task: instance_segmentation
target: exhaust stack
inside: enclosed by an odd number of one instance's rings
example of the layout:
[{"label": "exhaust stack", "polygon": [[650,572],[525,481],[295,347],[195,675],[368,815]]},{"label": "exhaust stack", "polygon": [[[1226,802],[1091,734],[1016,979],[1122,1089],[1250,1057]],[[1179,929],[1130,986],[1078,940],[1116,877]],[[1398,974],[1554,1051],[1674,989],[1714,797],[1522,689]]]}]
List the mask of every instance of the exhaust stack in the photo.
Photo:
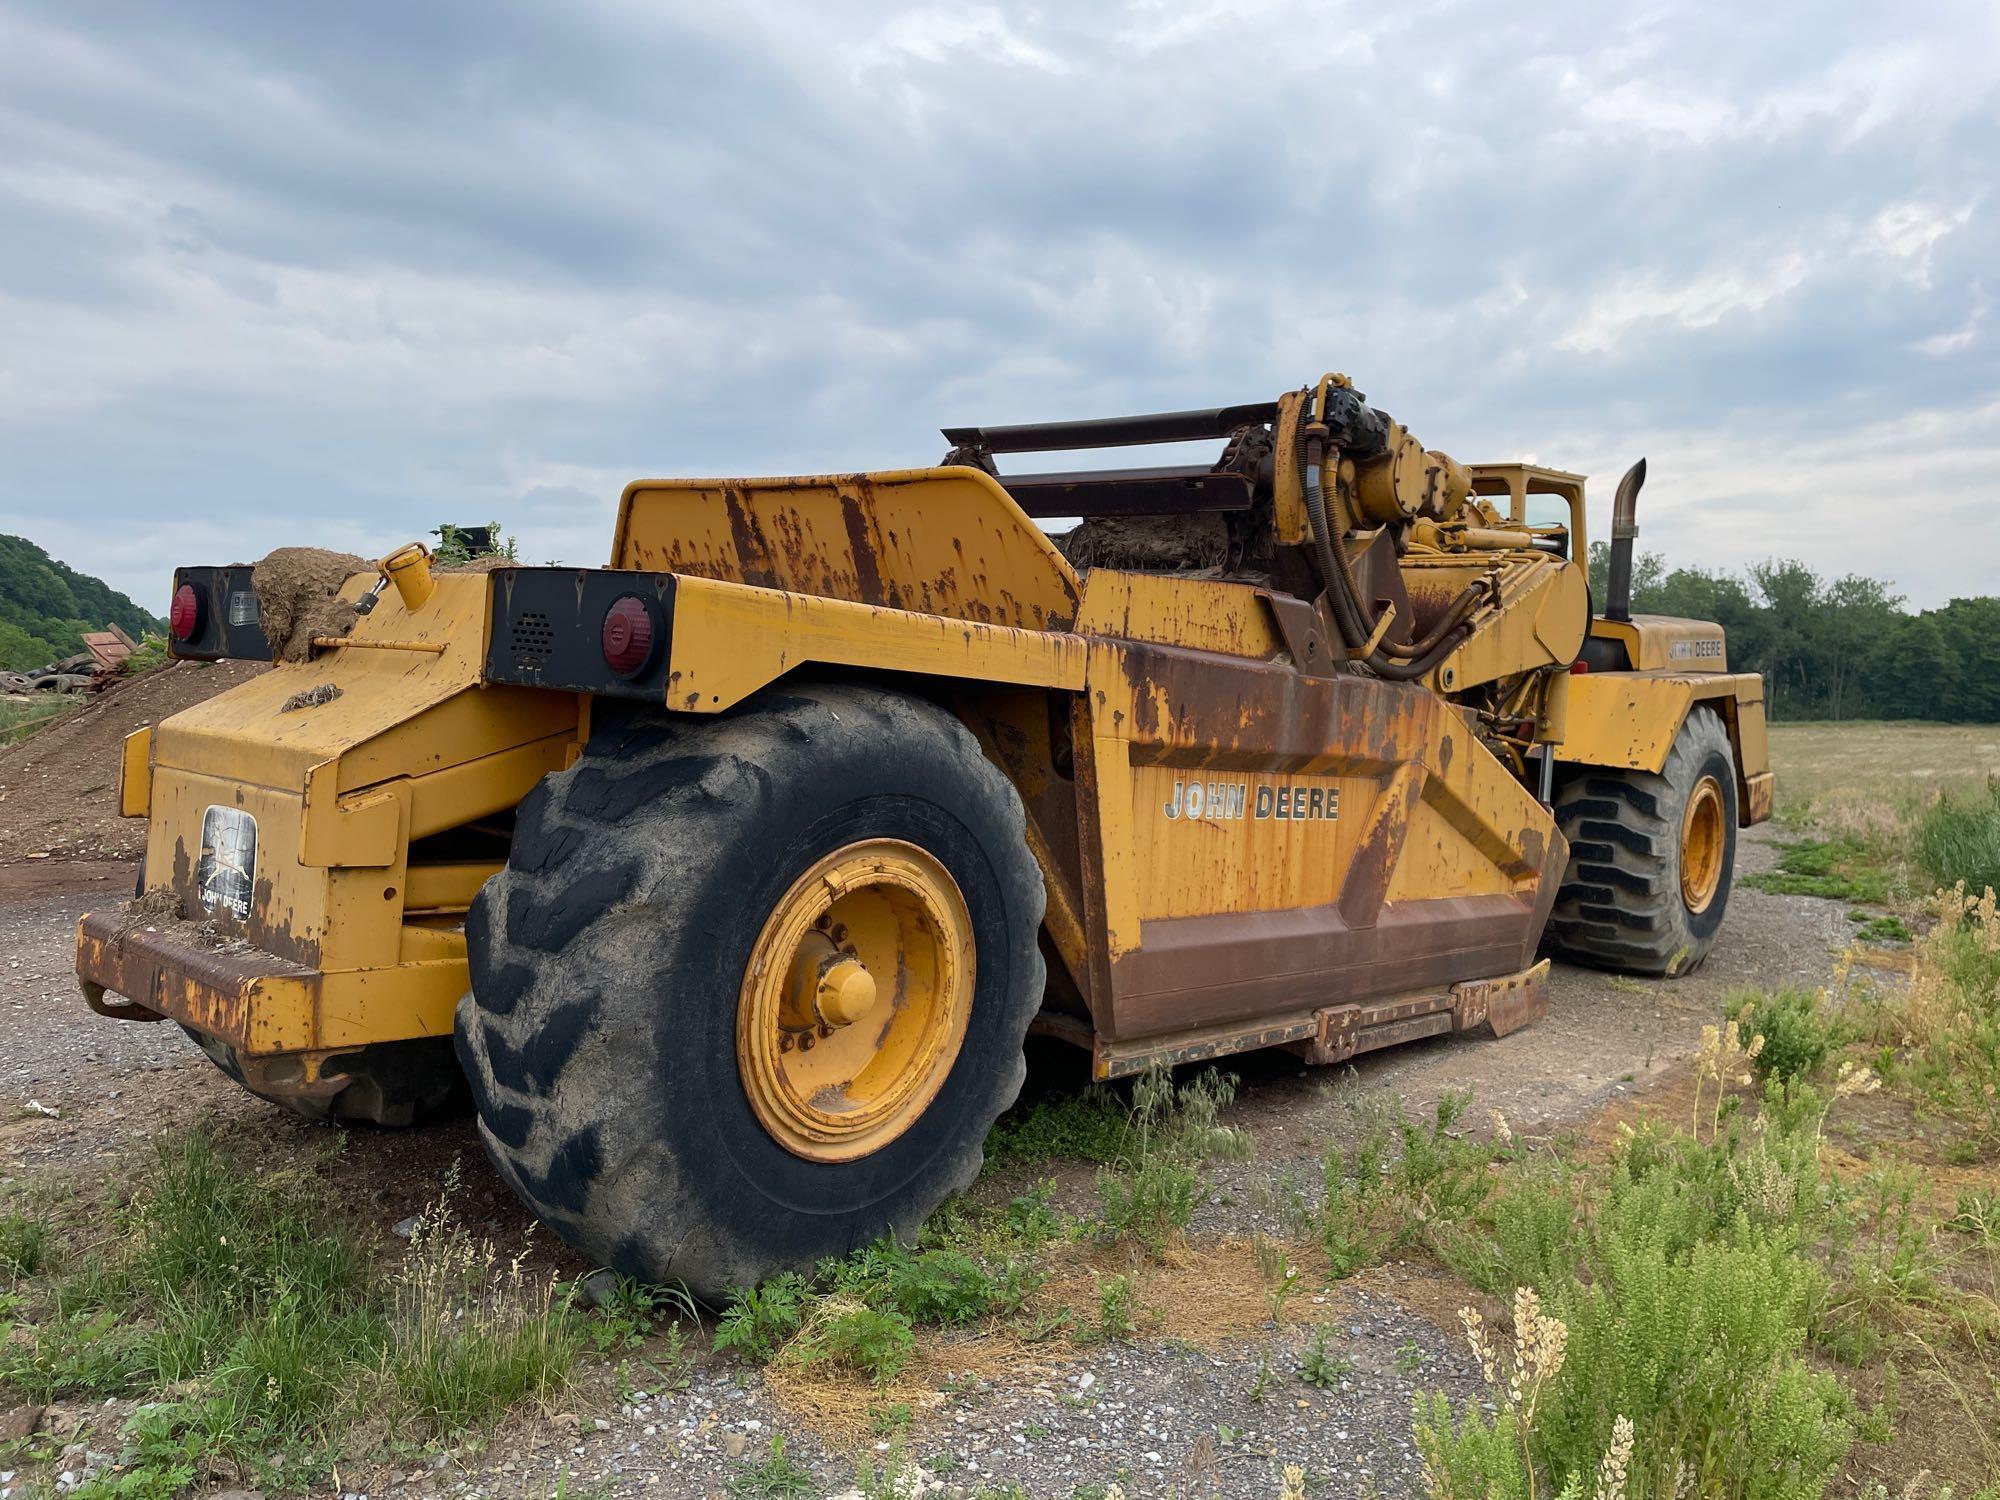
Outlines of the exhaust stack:
[{"label": "exhaust stack", "polygon": [[1636,522],[1636,500],[1646,478],[1647,464],[1643,456],[1622,477],[1615,494],[1609,560],[1609,577],[1603,617],[1610,620],[1629,621],[1634,546],[1638,533]]}]

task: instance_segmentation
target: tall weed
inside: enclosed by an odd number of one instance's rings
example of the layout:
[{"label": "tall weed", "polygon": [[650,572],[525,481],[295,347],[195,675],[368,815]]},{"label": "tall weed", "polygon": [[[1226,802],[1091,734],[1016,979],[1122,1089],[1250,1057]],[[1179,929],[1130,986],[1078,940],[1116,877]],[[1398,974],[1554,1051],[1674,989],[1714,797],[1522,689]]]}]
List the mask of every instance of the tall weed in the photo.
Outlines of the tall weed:
[{"label": "tall weed", "polygon": [[[1819,1496],[1853,1441],[1850,1401],[1834,1377],[1815,1371],[1802,1356],[1808,1333],[1831,1299],[1828,1278],[1806,1249],[1832,1232],[1838,1195],[1818,1166],[1818,1138],[1828,1098],[1802,1082],[1787,1090],[1773,1080],[1762,1112],[1747,1121],[1699,1111],[1708,1138],[1648,1125],[1624,1133],[1610,1161],[1584,1179],[1543,1168],[1515,1173],[1483,1211],[1492,1232],[1488,1250],[1463,1261],[1475,1283],[1516,1296],[1517,1357],[1511,1374],[1474,1318],[1469,1331],[1497,1400],[1491,1417],[1472,1406],[1456,1414],[1440,1394],[1419,1403],[1418,1432],[1437,1496],[1587,1495],[1602,1491],[1610,1465],[1629,1500],[1664,1500],[1680,1494],[1726,1494],[1785,1500]],[[1724,1060],[1717,1035],[1717,1058],[1726,1070],[1740,1066],[1742,1045]],[[1557,1368],[1549,1370],[1546,1344],[1561,1344]]]},{"label": "tall weed", "polygon": [[1888,1061],[1891,1080],[1940,1112],[1971,1127],[1980,1147],[2000,1141],[2000,914],[1991,888],[1976,898],[1959,885],[1935,897],[1936,926],[1917,942],[1911,981],[1904,1002],[1886,1013],[1884,1022],[1892,1048]]},{"label": "tall weed", "polygon": [[2000,778],[1989,778],[1983,793],[1968,793],[1962,800],[1946,793],[1928,806],[1917,821],[1911,840],[1912,854],[1918,866],[1939,889],[1962,885],[1976,897],[1988,889],[2000,890]]},{"label": "tall weed", "polygon": [[0,1285],[32,1277],[48,1264],[51,1238],[47,1224],[37,1216],[21,1210],[11,1209],[0,1213]]},{"label": "tall weed", "polygon": [[1491,1148],[1458,1137],[1458,1125],[1472,1097],[1469,1092],[1447,1092],[1440,1098],[1429,1116],[1409,1116],[1395,1098],[1359,1107],[1358,1133],[1351,1147],[1329,1147],[1320,1215],[1321,1240],[1337,1275],[1345,1275],[1415,1242],[1451,1259],[1463,1253],[1458,1239],[1493,1189]]},{"label": "tall weed", "polygon": [[1235,1078],[1210,1069],[1184,1085],[1176,1086],[1166,1070],[1150,1071],[1135,1084],[1125,1155],[1099,1173],[1097,1185],[1103,1221],[1114,1239],[1130,1235],[1156,1254],[1188,1226],[1199,1190],[1199,1168],[1213,1157],[1247,1158],[1253,1146],[1247,1134],[1220,1123],[1220,1114],[1234,1099]]},{"label": "tall weed", "polygon": [[520,1399],[561,1388],[583,1340],[580,1319],[569,1299],[558,1296],[554,1278],[537,1275],[526,1264],[527,1249],[508,1259],[461,1225],[450,1207],[450,1180],[446,1191],[420,1215],[405,1261],[392,1284],[385,1371],[413,1414],[437,1432],[454,1432],[489,1421]]},{"label": "tall weed", "polygon": [[1782,1082],[1814,1077],[1838,1048],[1850,1039],[1848,1030],[1833,1014],[1818,991],[1785,986],[1773,992],[1733,996],[1727,1005],[1748,1035],[1763,1038],[1763,1045],[1750,1063],[1758,1078],[1776,1077]]}]

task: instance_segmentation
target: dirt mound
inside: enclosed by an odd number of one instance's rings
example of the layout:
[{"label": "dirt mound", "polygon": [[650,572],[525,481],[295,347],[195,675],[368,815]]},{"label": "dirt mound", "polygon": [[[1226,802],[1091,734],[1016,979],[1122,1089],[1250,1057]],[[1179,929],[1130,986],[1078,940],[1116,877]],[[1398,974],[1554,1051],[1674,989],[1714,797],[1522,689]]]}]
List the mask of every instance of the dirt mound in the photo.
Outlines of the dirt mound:
[{"label": "dirt mound", "polygon": [[144,848],[146,822],[117,816],[117,791],[122,740],[130,732],[168,716],[267,670],[262,664],[241,662],[176,662],[145,675],[125,679],[15,745],[0,750],[0,865],[23,861],[136,859]]},{"label": "dirt mound", "polygon": [[253,566],[252,585],[258,599],[262,624],[276,660],[298,662],[310,659],[314,636],[344,636],[352,629],[356,616],[354,605],[335,596],[353,573],[373,573],[376,565],[360,556],[306,547],[277,548]]},{"label": "dirt mound", "polygon": [[1221,515],[1182,516],[1099,517],[1086,519],[1072,531],[1051,537],[1054,543],[1072,565],[1080,569],[1093,567],[1186,573],[1218,568],[1227,560],[1228,529]]}]

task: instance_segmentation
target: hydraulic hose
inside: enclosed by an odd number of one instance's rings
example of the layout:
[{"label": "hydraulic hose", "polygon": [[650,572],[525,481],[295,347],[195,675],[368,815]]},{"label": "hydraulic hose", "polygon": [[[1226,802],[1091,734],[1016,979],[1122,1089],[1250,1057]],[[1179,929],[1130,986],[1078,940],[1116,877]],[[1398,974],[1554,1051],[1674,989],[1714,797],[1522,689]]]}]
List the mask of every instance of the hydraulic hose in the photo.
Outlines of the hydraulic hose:
[{"label": "hydraulic hose", "polygon": [[1318,437],[1307,437],[1302,444],[1300,475],[1308,518],[1328,599],[1345,645],[1351,651],[1360,649],[1366,642],[1373,627],[1364,627],[1354,608],[1352,591],[1335,562],[1336,547],[1329,542],[1329,529],[1321,476],[1323,452]]},{"label": "hydraulic hose", "polygon": [[[1350,652],[1364,648],[1375,628],[1358,609],[1359,594],[1339,540],[1331,538],[1323,481],[1323,452],[1320,435],[1311,434],[1304,444],[1303,482],[1305,506],[1327,594],[1337,625]],[[1362,663],[1385,680],[1412,681],[1427,674],[1458,645],[1457,633],[1477,597],[1477,590],[1469,588],[1427,640],[1430,644],[1412,658],[1400,660],[1384,653],[1379,644]]]}]

